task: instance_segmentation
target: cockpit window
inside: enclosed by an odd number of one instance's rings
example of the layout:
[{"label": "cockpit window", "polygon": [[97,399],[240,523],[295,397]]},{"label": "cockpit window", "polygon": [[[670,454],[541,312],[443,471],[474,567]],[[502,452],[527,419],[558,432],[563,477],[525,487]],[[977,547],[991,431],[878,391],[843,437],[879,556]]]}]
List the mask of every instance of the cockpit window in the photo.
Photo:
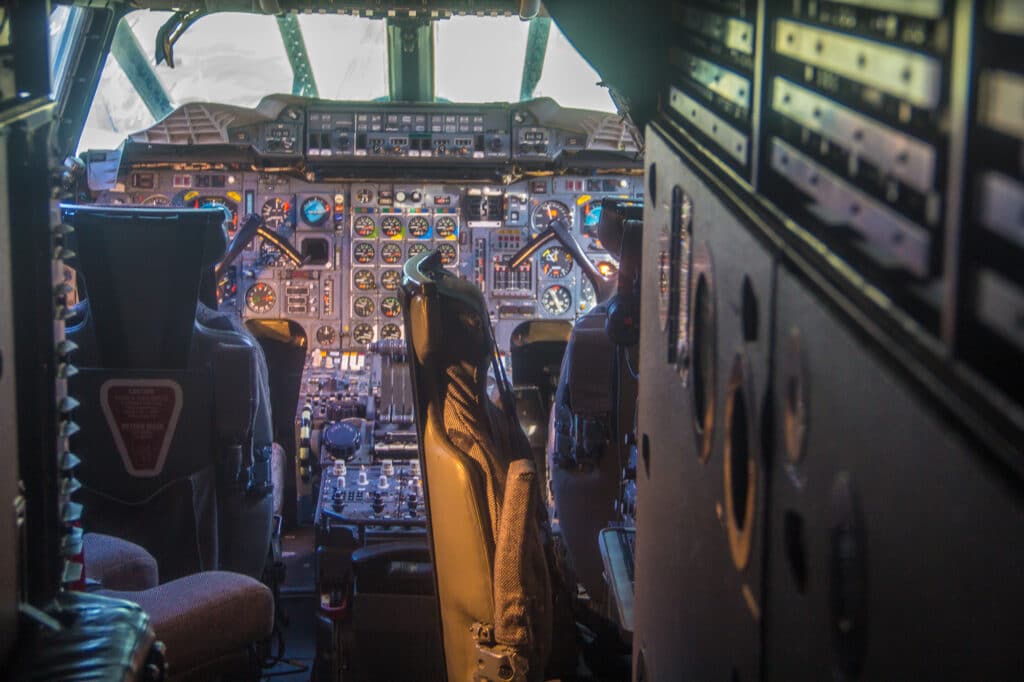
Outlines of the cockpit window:
[{"label": "cockpit window", "polygon": [[[502,101],[515,102],[524,97],[551,97],[561,106],[614,112],[616,109],[606,89],[598,85],[600,77],[575,49],[555,23],[539,18],[533,22],[549,22],[539,31],[517,17],[497,17],[485,18],[456,16],[435,23],[435,94],[438,99],[456,102]],[[529,77],[524,79],[524,71],[533,67],[532,60],[541,68],[541,75],[531,90]],[[536,42],[531,42],[531,29],[538,37]]]},{"label": "cockpit window", "polygon": [[[270,94],[300,94],[340,100],[377,101],[389,99],[387,23],[383,20],[336,14],[307,14],[276,16],[223,12],[214,13],[197,20],[173,46],[174,68],[155,59],[158,30],[173,16],[171,12],[141,10],[128,13],[120,24],[104,68],[78,150],[116,148],[126,136],[147,127],[181,105],[192,102],[213,102],[252,108]],[[521,20],[517,17],[458,16],[434,21],[434,90],[437,100],[457,102],[513,102],[546,95],[565,107],[616,111],[606,89],[598,85],[599,77],[550,19]],[[298,80],[294,65],[307,59],[313,79]]]},{"label": "cockpit window", "polygon": [[457,16],[436,23],[434,28],[435,40],[435,95],[439,100],[457,102],[513,102],[519,100],[522,71],[527,45],[529,24],[514,17],[475,17]]}]

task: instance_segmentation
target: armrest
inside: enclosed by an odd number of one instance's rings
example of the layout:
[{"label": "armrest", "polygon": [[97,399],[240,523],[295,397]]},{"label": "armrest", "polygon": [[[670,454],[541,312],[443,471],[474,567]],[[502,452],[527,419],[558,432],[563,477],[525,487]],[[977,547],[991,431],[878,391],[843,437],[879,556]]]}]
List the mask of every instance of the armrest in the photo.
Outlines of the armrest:
[{"label": "armrest", "polygon": [[158,567],[156,559],[143,547],[123,539],[98,533],[85,533],[83,538],[86,578],[100,583],[104,588],[123,591],[132,591],[149,589],[158,585]]}]

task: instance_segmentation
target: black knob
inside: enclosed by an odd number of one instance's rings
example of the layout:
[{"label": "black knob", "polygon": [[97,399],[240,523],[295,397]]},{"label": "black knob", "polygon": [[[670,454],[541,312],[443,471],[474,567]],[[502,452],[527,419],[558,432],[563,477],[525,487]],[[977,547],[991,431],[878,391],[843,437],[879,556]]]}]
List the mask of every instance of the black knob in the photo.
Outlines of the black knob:
[{"label": "black knob", "polygon": [[335,511],[339,512],[343,511],[345,504],[345,494],[343,490],[336,490],[333,495],[332,500],[332,507]]}]

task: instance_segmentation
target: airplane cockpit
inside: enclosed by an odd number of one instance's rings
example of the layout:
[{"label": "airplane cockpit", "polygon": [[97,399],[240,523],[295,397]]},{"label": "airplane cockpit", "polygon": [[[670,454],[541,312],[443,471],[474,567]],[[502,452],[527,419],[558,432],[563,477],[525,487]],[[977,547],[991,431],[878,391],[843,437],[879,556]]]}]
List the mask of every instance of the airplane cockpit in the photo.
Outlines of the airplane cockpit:
[{"label": "airplane cockpit", "polygon": [[0,525],[0,674],[11,680],[309,680],[313,682],[471,682],[1019,678],[1024,515],[1024,364],[1024,109],[1024,11],[1012,0],[701,0],[623,4],[604,0],[51,0],[0,5],[0,439],[0,493],[13,510]]}]

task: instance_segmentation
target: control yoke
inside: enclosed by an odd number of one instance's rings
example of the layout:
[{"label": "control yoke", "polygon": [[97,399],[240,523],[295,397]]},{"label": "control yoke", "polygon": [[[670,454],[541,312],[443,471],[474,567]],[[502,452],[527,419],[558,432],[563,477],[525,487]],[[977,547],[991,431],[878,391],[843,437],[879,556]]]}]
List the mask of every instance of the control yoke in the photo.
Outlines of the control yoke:
[{"label": "control yoke", "polygon": [[515,254],[508,263],[511,268],[518,267],[535,253],[546,243],[552,240],[556,240],[564,246],[593,285],[598,303],[604,302],[616,293],[617,277],[606,277],[602,275],[571,232],[564,219],[558,218],[551,221],[546,229],[541,232]]},{"label": "control yoke", "polygon": [[224,257],[215,269],[215,276],[219,279],[227,269],[257,235],[261,237],[275,246],[290,260],[297,266],[303,265],[309,259],[303,257],[295,248],[287,238],[267,228],[258,214],[249,214],[243,219],[240,227],[228,247]]}]

